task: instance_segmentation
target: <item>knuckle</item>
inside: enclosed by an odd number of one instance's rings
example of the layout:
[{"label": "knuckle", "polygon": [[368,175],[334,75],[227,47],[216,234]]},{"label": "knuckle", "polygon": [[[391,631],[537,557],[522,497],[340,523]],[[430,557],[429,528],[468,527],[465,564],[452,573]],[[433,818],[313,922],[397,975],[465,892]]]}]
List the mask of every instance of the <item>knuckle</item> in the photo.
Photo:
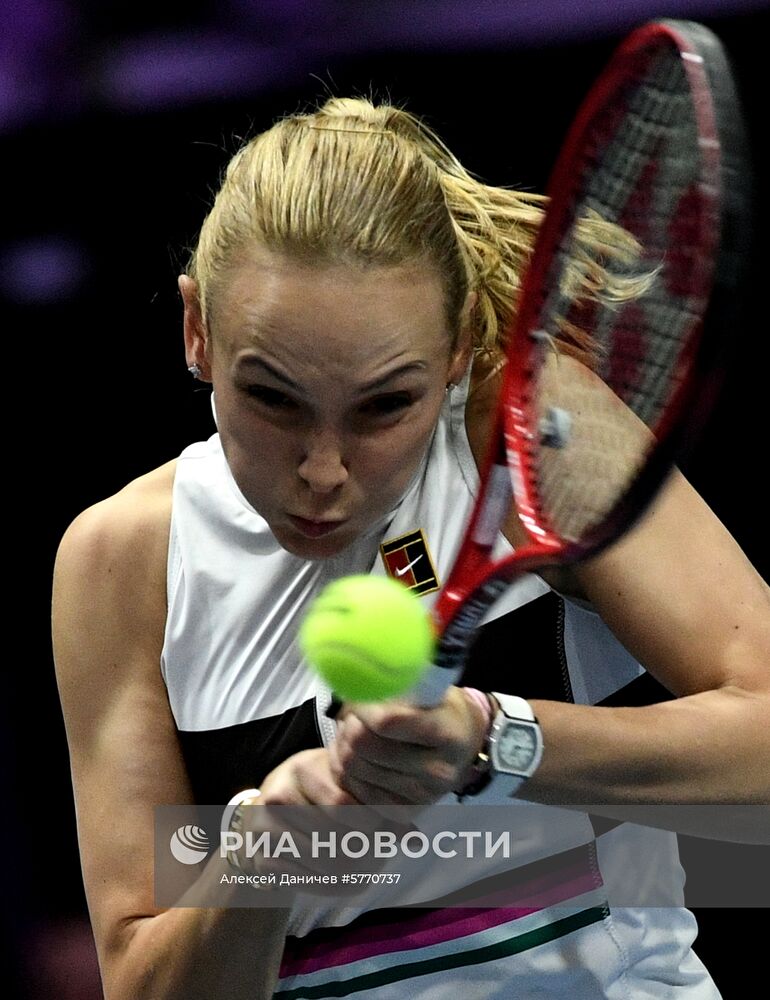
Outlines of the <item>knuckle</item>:
[{"label": "knuckle", "polygon": [[339,806],[351,804],[352,799],[351,795],[346,791],[339,787],[335,787],[330,790],[328,797],[328,804],[331,806]]},{"label": "knuckle", "polygon": [[457,765],[447,760],[441,759],[433,762],[429,770],[429,778],[433,786],[442,789],[453,784],[457,776]]}]

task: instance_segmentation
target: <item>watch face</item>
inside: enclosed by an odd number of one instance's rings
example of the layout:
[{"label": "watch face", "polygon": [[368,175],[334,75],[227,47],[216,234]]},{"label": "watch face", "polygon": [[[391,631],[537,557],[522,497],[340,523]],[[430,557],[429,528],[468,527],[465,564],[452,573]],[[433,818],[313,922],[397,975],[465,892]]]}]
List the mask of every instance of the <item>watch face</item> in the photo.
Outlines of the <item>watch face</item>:
[{"label": "watch face", "polygon": [[497,740],[497,753],[499,764],[503,769],[526,773],[537,753],[537,740],[532,727],[515,722],[506,722]]}]

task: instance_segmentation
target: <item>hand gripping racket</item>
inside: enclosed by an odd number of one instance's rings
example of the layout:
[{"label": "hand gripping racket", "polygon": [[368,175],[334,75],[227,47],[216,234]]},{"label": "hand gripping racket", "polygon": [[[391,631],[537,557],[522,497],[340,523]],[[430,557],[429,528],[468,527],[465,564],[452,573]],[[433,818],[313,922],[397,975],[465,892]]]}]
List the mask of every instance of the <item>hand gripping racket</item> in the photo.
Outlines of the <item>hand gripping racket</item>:
[{"label": "hand gripping racket", "polygon": [[[434,705],[459,678],[476,628],[495,599],[519,574],[592,557],[626,531],[642,513],[678,457],[691,445],[717,394],[747,229],[748,175],[739,108],[730,69],[718,39],[701,24],[663,20],[638,28],[623,42],[585,100],[569,132],[548,186],[549,203],[524,280],[517,315],[507,339],[507,360],[492,445],[482,476],[480,492],[456,561],[434,609],[439,638],[435,663],[409,697],[419,705]],[[491,552],[511,509],[515,509],[529,541],[496,564]],[[615,291],[581,296],[599,266],[614,275]],[[604,240],[601,221],[624,229],[629,243],[618,248],[617,231],[608,227]],[[587,244],[587,220],[592,220],[594,236]]]}]

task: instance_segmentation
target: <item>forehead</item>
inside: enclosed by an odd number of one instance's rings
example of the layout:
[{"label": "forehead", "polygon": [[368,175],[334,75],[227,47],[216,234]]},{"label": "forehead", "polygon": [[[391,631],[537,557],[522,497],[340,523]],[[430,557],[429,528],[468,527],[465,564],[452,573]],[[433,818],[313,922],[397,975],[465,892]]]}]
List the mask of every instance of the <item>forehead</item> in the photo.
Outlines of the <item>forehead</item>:
[{"label": "forehead", "polygon": [[449,336],[442,282],[436,269],[423,262],[389,266],[307,263],[259,248],[228,271],[216,295],[212,317],[213,332],[236,350],[240,348],[294,344],[298,350],[307,351],[322,343],[327,350],[335,346],[366,354],[379,347],[386,351],[424,350],[447,347]]}]

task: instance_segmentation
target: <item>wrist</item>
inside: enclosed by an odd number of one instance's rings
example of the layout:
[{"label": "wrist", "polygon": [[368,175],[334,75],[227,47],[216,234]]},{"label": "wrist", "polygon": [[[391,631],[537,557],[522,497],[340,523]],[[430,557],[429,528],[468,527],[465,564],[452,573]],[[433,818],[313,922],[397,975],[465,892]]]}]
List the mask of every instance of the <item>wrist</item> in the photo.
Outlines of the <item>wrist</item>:
[{"label": "wrist", "polygon": [[460,798],[477,795],[489,786],[491,798],[496,800],[513,798],[521,785],[538,769],[543,753],[543,743],[540,728],[531,705],[520,697],[495,692],[488,695],[490,710],[490,723],[488,727],[486,742],[478,754],[469,779],[457,794]]},{"label": "wrist", "polygon": [[229,835],[234,835],[241,838],[241,842],[238,848],[228,849],[226,855],[229,865],[240,873],[245,873],[249,870],[243,864],[238,852],[243,842],[243,830],[244,808],[257,804],[261,793],[259,789],[251,788],[237,793],[228,803],[222,818],[221,828]]},{"label": "wrist", "polygon": [[463,771],[457,784],[455,793],[460,798],[478,793],[491,780],[489,750],[489,737],[494,715],[497,709],[496,703],[493,704],[490,696],[476,689],[463,687],[462,690],[474,711],[478,725],[477,730],[476,751],[473,758]]}]

